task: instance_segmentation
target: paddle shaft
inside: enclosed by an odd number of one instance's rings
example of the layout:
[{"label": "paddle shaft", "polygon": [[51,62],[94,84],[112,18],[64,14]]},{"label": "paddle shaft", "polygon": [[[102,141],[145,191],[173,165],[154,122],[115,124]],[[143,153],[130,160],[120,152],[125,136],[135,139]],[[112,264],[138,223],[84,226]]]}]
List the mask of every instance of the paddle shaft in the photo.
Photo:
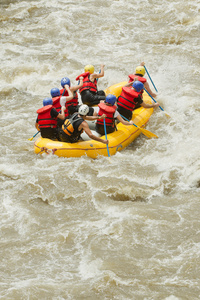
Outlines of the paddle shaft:
[{"label": "paddle shaft", "polygon": [[[106,139],[107,141],[107,134],[106,127],[105,118],[104,121],[104,130]],[[107,149],[108,157],[110,157],[109,148],[107,143]]]},{"label": "paddle shaft", "polygon": [[[152,99],[156,104],[157,102],[145,88],[144,89],[146,92]],[[160,105],[159,107],[163,112],[164,110]]]},{"label": "paddle shaft", "polygon": [[146,67],[144,65],[145,70],[149,77],[149,78],[151,81],[153,85],[155,90],[157,91],[155,92],[158,92],[154,84],[153,80],[152,80],[150,75]]}]

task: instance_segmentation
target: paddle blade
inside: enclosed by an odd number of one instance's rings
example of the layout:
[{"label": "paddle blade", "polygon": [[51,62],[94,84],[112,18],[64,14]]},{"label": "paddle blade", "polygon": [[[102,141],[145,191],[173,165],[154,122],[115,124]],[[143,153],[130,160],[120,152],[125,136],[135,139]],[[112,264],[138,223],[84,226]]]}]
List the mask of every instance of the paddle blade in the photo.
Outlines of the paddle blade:
[{"label": "paddle blade", "polygon": [[148,137],[149,138],[157,138],[159,137],[155,134],[151,132],[146,129],[145,129],[138,127],[144,135]]},{"label": "paddle blade", "polygon": [[32,137],[27,140],[31,141],[33,140],[33,137]]},{"label": "paddle blade", "polygon": [[165,112],[166,117],[170,118],[172,117]]}]

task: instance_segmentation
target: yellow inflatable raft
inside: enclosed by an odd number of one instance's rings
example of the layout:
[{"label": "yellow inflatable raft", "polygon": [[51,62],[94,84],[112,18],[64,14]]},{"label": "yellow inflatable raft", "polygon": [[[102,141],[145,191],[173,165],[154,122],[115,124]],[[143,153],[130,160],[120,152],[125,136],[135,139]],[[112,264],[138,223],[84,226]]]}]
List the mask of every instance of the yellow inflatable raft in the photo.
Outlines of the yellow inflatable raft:
[{"label": "yellow inflatable raft", "polygon": [[[45,153],[49,154],[51,153],[56,155],[60,157],[80,157],[84,155],[93,158],[97,158],[99,155],[108,156],[107,145],[94,140],[82,141],[75,143],[68,143],[57,141],[39,137],[34,144],[34,150],[36,154],[40,154]],[[120,151],[127,147],[127,146],[141,134],[141,130],[133,125],[134,126],[126,126],[119,122],[117,126],[117,130],[113,133],[107,135],[109,142],[108,146],[110,155],[114,155],[118,151]],[[134,123],[139,127],[144,128],[149,119],[153,112],[153,108],[146,109],[146,108],[141,107],[133,111],[132,119]],[[111,86],[105,90],[106,95],[113,94],[117,97],[120,95],[122,88],[127,82],[122,82]],[[145,92],[144,94],[143,100],[148,103],[152,103],[151,99]],[[101,137],[105,140],[105,135]]]}]

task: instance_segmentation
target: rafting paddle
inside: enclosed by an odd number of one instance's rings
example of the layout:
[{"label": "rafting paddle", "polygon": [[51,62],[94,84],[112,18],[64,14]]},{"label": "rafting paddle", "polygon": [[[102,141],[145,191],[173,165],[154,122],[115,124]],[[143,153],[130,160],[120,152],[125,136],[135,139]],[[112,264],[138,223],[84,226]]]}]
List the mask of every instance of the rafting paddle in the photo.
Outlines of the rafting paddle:
[{"label": "rafting paddle", "polygon": [[32,136],[32,137],[27,140],[31,141],[33,140],[33,139],[40,131],[37,132],[37,133]]},{"label": "rafting paddle", "polygon": [[[149,138],[158,138],[158,136],[151,132],[145,129],[140,127],[133,123],[133,125],[139,129],[139,131],[140,129],[142,133]],[[126,118],[122,115],[120,116],[129,122],[130,120]]]},{"label": "rafting paddle", "polygon": [[158,92],[156,88],[152,79],[151,78],[150,74],[148,72],[146,66],[145,68],[145,64],[144,66],[145,70],[148,75],[148,76],[152,83],[156,91],[157,92]]},{"label": "rafting paddle", "polygon": [[[146,92],[152,99],[156,104],[157,102],[145,88],[144,89]],[[164,111],[165,115],[169,118],[171,117],[166,113],[163,108],[159,105],[159,108],[163,111]]]},{"label": "rafting paddle", "polygon": [[[106,139],[107,141],[107,134],[106,127],[105,118],[104,121],[104,130]],[[107,145],[107,150],[108,156],[110,159],[110,156],[108,144]]]}]

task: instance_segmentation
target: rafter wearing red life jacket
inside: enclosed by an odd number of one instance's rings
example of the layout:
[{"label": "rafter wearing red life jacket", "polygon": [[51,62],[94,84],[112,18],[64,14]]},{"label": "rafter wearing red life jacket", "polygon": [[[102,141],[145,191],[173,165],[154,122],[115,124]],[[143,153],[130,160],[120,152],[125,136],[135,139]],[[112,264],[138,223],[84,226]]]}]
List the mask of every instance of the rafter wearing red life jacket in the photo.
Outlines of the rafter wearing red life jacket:
[{"label": "rafter wearing red life jacket", "polygon": [[[99,105],[98,103],[99,110],[98,115],[100,116],[104,114],[106,114],[105,122],[106,126],[113,127],[111,128],[115,127],[115,124],[114,115],[117,108],[114,104],[114,106],[109,106],[104,103],[100,103]],[[103,119],[98,119],[96,123],[99,125],[100,125],[104,126],[104,122]]]},{"label": "rafter wearing red life jacket", "polygon": [[122,107],[131,111],[133,111],[133,110],[137,103],[137,100],[135,103],[134,99],[138,97],[140,93],[136,92],[136,91],[129,87],[124,87],[123,86],[122,91],[121,95],[118,98],[117,104]]},{"label": "rafter wearing red life jacket", "polygon": [[[133,81],[134,81],[135,78],[137,78],[137,80],[143,83],[144,85],[147,80],[145,80],[147,79],[141,76],[142,75],[131,74],[127,77],[129,77],[129,83]],[[140,92],[141,96],[143,93],[143,88]]]},{"label": "rafter wearing red life jacket", "polygon": [[[78,104],[78,96],[77,92],[73,92],[74,97],[69,101],[68,100],[65,104],[66,109],[65,112],[65,117],[68,117],[69,116],[68,107],[72,105],[75,106],[79,105]],[[68,96],[68,94],[67,90],[63,89],[62,90],[61,88],[60,93],[62,96],[59,97],[65,96]]]},{"label": "rafter wearing red life jacket", "polygon": [[56,111],[60,113],[61,109],[61,107],[60,100],[61,96],[56,97],[52,98],[53,102],[53,106],[56,110]]},{"label": "rafter wearing red life jacket", "polygon": [[146,81],[146,78],[142,77],[141,75],[131,74],[128,76],[130,80],[128,81],[130,82],[134,81],[135,78],[139,79],[137,80],[139,81],[143,83],[143,85]]},{"label": "rafter wearing red life jacket", "polygon": [[43,106],[43,107],[37,110],[38,116],[38,123],[40,128],[56,128],[57,124],[57,118],[52,118],[50,113],[53,107],[53,105],[46,105],[48,106]]},{"label": "rafter wearing red life jacket", "polygon": [[86,72],[82,74],[77,77],[78,79],[80,76],[84,77],[83,82],[83,86],[79,89],[80,93],[84,91],[84,90],[88,90],[95,93],[97,92],[97,81],[96,77],[93,83],[90,79],[90,73],[88,72]]}]

